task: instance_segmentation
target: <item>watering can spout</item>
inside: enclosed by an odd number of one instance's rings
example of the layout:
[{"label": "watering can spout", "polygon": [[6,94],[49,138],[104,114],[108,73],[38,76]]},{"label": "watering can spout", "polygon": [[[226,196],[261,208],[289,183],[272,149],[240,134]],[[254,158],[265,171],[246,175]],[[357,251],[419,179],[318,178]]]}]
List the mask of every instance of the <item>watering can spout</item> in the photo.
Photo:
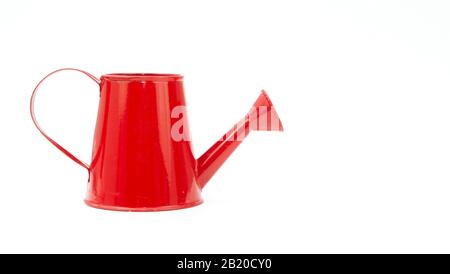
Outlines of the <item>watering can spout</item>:
[{"label": "watering can spout", "polygon": [[197,182],[202,189],[210,179],[232,153],[242,142],[252,130],[261,131],[283,131],[283,127],[278,115],[273,105],[266,92],[263,89],[260,95],[248,113],[237,123],[220,139],[197,160]]}]

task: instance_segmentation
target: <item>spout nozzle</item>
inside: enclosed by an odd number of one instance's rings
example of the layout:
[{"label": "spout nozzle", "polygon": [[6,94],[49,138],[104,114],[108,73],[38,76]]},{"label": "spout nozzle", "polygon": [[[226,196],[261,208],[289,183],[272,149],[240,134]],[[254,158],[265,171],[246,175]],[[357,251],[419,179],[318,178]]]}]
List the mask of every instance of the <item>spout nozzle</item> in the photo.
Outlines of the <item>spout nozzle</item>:
[{"label": "spout nozzle", "polygon": [[284,128],[276,110],[274,106],[267,93],[263,89],[260,95],[255,102],[252,107],[248,114],[250,125],[250,130],[265,131],[284,131]]},{"label": "spout nozzle", "polygon": [[202,189],[218,169],[252,130],[261,131],[283,131],[284,128],[274,107],[266,92],[263,89],[260,95],[244,118],[231,128],[228,132],[197,160],[197,183]]}]

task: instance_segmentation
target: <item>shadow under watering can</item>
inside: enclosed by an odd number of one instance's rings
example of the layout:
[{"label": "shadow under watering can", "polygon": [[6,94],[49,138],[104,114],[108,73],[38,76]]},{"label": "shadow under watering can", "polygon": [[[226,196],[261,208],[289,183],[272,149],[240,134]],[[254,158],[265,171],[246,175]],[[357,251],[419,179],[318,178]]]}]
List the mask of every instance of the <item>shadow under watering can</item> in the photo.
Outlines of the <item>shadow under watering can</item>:
[{"label": "shadow under watering can", "polygon": [[[85,202],[89,205],[100,209],[135,211],[149,211],[170,210],[191,207],[202,203],[201,190],[220,167],[251,131],[283,131],[283,126],[268,95],[263,91],[244,118],[236,124],[219,140],[198,159],[193,156],[186,111],[183,83],[183,76],[175,74],[118,73],[104,75],[99,79],[84,71],[70,68],[65,68],[50,73],[40,81],[34,90],[30,102],[30,110],[33,121],[37,128],[53,145],[78,164],[87,169],[89,176],[88,190]],[[34,99],[42,82],[53,74],[65,70],[78,71],[88,76],[100,86],[100,100],[94,136],[92,159],[89,165],[80,160],[47,135],[38,124],[34,111]]]}]

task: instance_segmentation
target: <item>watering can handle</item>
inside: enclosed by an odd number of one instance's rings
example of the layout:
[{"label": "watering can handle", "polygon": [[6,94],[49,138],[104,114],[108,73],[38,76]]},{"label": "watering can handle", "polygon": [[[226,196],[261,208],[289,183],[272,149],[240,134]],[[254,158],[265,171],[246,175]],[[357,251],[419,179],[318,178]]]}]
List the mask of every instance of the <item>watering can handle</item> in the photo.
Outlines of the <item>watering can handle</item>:
[{"label": "watering can handle", "polygon": [[70,70],[71,71],[76,71],[80,72],[84,74],[93,80],[100,85],[100,80],[91,74],[87,72],[78,69],[70,68],[63,68],[54,71],[45,76],[37,85],[33,91],[30,100],[30,112],[33,122],[42,135],[51,143],[62,152],[67,156],[78,164],[85,168],[89,171],[90,166],[79,159],[59,144],[47,135],[40,126],[36,119],[36,116],[34,110],[34,101],[40,86],[47,78],[54,74],[58,72]]}]

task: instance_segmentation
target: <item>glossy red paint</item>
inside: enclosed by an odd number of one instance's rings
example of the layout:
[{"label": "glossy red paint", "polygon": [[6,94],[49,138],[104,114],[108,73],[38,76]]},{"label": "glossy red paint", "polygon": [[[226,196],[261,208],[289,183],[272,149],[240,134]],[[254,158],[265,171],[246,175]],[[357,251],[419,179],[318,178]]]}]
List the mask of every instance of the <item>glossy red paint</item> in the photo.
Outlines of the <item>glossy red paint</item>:
[{"label": "glossy red paint", "polygon": [[[98,79],[84,71],[69,68],[55,71],[49,74],[40,81],[33,92],[30,102],[30,110],[33,121],[38,129],[49,141],[70,158],[88,170],[89,175],[88,190],[85,202],[91,206],[104,209],[134,211],[152,211],[178,209],[194,206],[202,203],[201,190],[217,170],[239,145],[251,130],[284,130],[268,95],[263,91],[247,115],[197,160],[194,158],[187,121],[180,128],[174,130],[174,124],[188,120],[184,111],[173,112],[177,108],[183,110],[186,105],[183,86],[183,76],[175,74],[107,74]],[[83,73],[100,85],[100,100],[94,139],[91,165],[84,163],[48,136],[37,123],[34,111],[34,99],[41,83],[53,74],[63,70],[75,70]],[[184,138],[174,137],[182,128]],[[261,117],[266,118],[262,122]]]}]

